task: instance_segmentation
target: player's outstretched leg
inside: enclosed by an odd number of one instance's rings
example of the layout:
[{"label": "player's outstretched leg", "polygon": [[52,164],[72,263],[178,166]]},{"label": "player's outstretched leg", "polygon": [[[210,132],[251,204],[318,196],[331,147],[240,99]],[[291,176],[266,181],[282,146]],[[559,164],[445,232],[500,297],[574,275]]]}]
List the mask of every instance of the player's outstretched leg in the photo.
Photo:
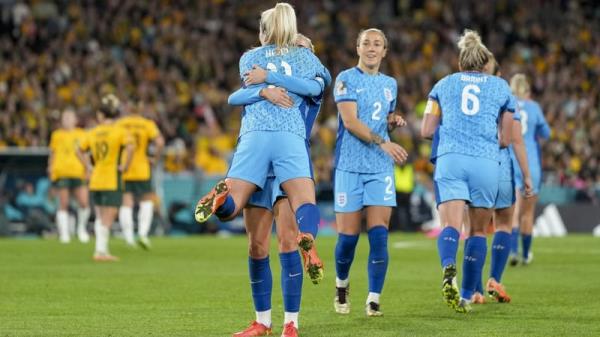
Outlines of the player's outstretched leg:
[{"label": "player's outstretched leg", "polygon": [[197,222],[202,223],[206,222],[209,218],[219,210],[223,212],[234,212],[231,208],[236,209],[230,196],[228,198],[230,189],[228,183],[224,180],[220,180],[211,190],[211,191],[199,200],[196,206],[195,213],[195,218]]},{"label": "player's outstretched leg", "polygon": [[300,206],[296,211],[296,222],[298,223],[299,233],[297,240],[300,251],[304,260],[305,269],[313,284],[319,284],[324,275],[324,267],[322,262],[318,255],[315,243],[315,239],[317,235],[319,222],[320,222],[320,213],[317,206],[315,204],[307,203]]},{"label": "player's outstretched leg", "polygon": [[334,299],[334,308],[337,313],[342,314],[349,314],[350,310],[349,289],[349,272],[354,258],[356,246],[360,235],[347,235],[339,232],[335,250],[336,272],[336,295]]}]

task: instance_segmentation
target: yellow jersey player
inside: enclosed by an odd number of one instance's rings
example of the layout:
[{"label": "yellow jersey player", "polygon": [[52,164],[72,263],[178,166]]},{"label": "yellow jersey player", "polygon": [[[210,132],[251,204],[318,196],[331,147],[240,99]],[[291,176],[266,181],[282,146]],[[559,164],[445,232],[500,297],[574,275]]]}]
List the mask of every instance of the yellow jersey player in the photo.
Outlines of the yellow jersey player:
[{"label": "yellow jersey player", "polygon": [[[123,187],[121,174],[126,171],[133,156],[134,146],[133,139],[126,130],[115,123],[115,119],[119,113],[120,100],[115,96],[110,94],[101,98],[101,105],[97,112],[98,126],[90,130],[80,145],[78,151],[78,157],[91,171],[89,186],[95,207],[96,220],[95,225],[96,241],[95,252],[93,257],[95,261],[118,261],[117,257],[110,255],[108,248],[110,229],[117,215],[118,208],[121,203]],[[83,152],[90,151],[94,163],[92,167]],[[123,154],[126,158],[120,163],[120,158],[124,147]]]},{"label": "yellow jersey player", "polygon": [[70,242],[68,207],[71,191],[78,202],[77,217],[77,234],[80,241],[85,243],[89,241],[89,235],[86,228],[90,217],[89,198],[88,189],[85,182],[86,178],[84,167],[77,157],[76,151],[78,144],[82,141],[85,136],[85,131],[77,126],[77,118],[75,113],[72,109],[67,109],[62,113],[61,127],[52,132],[49,148],[50,151],[48,161],[48,175],[54,186],[58,190],[59,206],[56,215],[56,222],[58,229],[60,243],[66,243]]},{"label": "yellow jersey player", "polygon": [[[150,242],[148,238],[153,216],[153,195],[151,177],[151,164],[158,161],[165,142],[155,122],[141,115],[145,105],[141,102],[136,106],[131,105],[128,114],[120,119],[117,124],[125,128],[133,137],[135,141],[135,149],[131,164],[128,169],[123,175],[125,186],[122,203],[119,212],[119,219],[126,242],[130,245],[134,245],[134,228],[133,211],[135,199],[139,200],[138,223],[138,244],[145,249],[150,249]],[[155,150],[152,160],[147,155],[150,142],[154,142]]]}]

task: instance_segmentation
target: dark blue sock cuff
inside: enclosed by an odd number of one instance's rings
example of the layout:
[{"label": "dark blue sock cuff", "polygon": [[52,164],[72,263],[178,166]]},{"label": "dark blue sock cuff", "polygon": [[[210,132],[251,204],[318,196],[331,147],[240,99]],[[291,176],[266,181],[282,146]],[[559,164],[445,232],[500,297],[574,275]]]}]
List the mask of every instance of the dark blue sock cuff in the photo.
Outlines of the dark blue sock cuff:
[{"label": "dark blue sock cuff", "polygon": [[320,212],[318,208],[315,204],[307,203],[300,206],[296,211],[296,220],[298,224],[300,232],[309,233],[315,238],[317,237],[318,230],[320,219]]},{"label": "dark blue sock cuff", "polygon": [[387,246],[388,230],[385,226],[381,225],[377,225],[368,230],[368,236],[370,244],[386,244]]},{"label": "dark blue sock cuff", "polygon": [[295,262],[300,259],[300,256],[297,250],[289,252],[281,253],[279,253],[279,255],[280,261],[282,266],[286,265],[286,266],[290,264]]},{"label": "dark blue sock cuff", "polygon": [[235,210],[235,203],[233,199],[229,194],[226,198],[225,202],[215,211],[215,215],[220,218],[227,218],[233,214]]}]

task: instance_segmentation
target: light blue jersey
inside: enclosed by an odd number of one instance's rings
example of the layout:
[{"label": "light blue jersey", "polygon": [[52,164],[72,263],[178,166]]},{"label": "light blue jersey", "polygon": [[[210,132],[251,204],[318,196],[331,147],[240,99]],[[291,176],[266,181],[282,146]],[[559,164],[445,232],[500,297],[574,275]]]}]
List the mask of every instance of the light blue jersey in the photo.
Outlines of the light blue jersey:
[{"label": "light blue jersey", "polygon": [[[395,110],[397,93],[397,83],[395,79],[381,73],[374,75],[365,73],[357,67],[353,67],[342,72],[337,77],[334,90],[334,98],[336,103],[348,101],[357,103],[357,116],[360,121],[387,141],[389,137],[387,128],[388,122],[388,114]],[[339,124],[336,142],[335,157],[335,169],[359,173],[378,173],[393,170],[393,160],[378,145],[362,141],[345,129],[340,115],[338,118]]]},{"label": "light blue jersey", "polygon": [[498,125],[501,114],[505,111],[514,113],[516,102],[506,81],[498,77],[476,72],[459,72],[445,77],[436,84],[428,97],[438,102],[442,113],[439,127],[436,131],[432,161],[448,153],[455,153],[490,159],[499,162],[500,158],[500,151],[498,135]]},{"label": "light blue jersey", "polygon": [[[307,79],[324,78],[327,70],[310,50],[300,47],[293,47],[277,49],[276,45],[268,45],[247,51],[240,60],[240,78],[255,65],[273,72],[283,73],[287,75]],[[240,137],[251,131],[278,131],[289,132],[304,138],[306,137],[306,129],[302,114],[305,108],[300,106],[305,102],[301,96],[292,92],[288,92],[294,102],[294,106],[288,109],[276,106],[268,101],[262,100],[246,106],[243,113],[240,133]]]},{"label": "light blue jersey", "polygon": [[[542,178],[541,157],[541,153],[539,145],[539,139],[549,139],[551,130],[544,117],[542,110],[537,102],[530,100],[518,100],[518,105],[521,116],[521,125],[523,137],[527,154],[527,158],[533,184],[534,194],[538,194],[541,184]],[[510,152],[514,170],[514,174],[516,185],[519,189],[523,189],[523,177],[520,169],[512,146]]]}]

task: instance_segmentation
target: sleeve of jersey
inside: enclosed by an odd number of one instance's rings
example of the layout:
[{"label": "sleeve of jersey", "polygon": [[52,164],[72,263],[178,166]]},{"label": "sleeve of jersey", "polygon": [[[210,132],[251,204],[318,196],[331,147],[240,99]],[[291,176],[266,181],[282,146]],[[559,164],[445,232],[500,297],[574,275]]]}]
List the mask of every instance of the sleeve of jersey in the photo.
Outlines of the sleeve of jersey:
[{"label": "sleeve of jersey", "polygon": [[544,117],[542,110],[538,106],[539,110],[539,120],[537,125],[536,126],[536,136],[541,138],[546,139],[550,138],[551,133],[551,129]]},{"label": "sleeve of jersey", "polygon": [[438,103],[439,103],[439,98],[440,86],[441,86],[440,82],[436,83],[430,92],[428,96],[429,99],[434,100]]},{"label": "sleeve of jersey", "polygon": [[510,89],[507,84],[505,89],[509,92],[508,93],[506,101],[501,110],[501,112],[507,111],[513,113],[517,110],[517,102],[515,96],[511,93]]},{"label": "sleeve of jersey", "polygon": [[396,108],[397,102],[397,92],[398,90],[396,81],[394,79],[393,84],[392,95],[392,99],[390,103],[390,108],[389,112],[390,114],[394,112]]},{"label": "sleeve of jersey", "polygon": [[328,69],[324,66],[322,66],[322,68],[321,72],[317,73],[317,77],[319,77],[323,80],[324,84],[324,88],[328,87],[331,83],[332,80],[331,75]]},{"label": "sleeve of jersey", "polygon": [[264,99],[260,95],[260,91],[267,86],[260,84],[262,85],[255,85],[248,87],[239,89],[232,93],[228,98],[228,104],[236,106],[249,105],[257,102]]},{"label": "sleeve of jersey", "polygon": [[351,83],[350,84],[348,73],[345,72],[340,74],[336,80],[334,91],[334,97],[335,103],[348,102],[356,102],[357,98],[357,95],[355,90]]},{"label": "sleeve of jersey", "polygon": [[89,132],[84,134],[83,134],[79,143],[79,148],[83,151],[87,151],[89,148],[90,135]]},{"label": "sleeve of jersey", "polygon": [[313,97],[319,95],[322,91],[324,87],[321,79],[321,82],[315,79],[307,79],[285,75],[276,72],[268,71],[267,76],[266,82],[273,85],[284,88],[291,92],[295,93],[302,96],[306,96]]},{"label": "sleeve of jersey", "polygon": [[149,121],[148,124],[148,137],[149,139],[153,139],[157,137],[160,133],[160,132],[155,122],[153,121]]},{"label": "sleeve of jersey", "polygon": [[245,52],[240,59],[239,64],[239,71],[240,77],[243,84],[244,77],[243,75],[250,70],[251,70],[252,66],[250,58],[251,55],[250,52]]},{"label": "sleeve of jersey", "polygon": [[49,148],[51,151],[55,151],[56,149],[57,142],[56,137],[56,132],[53,132],[51,135],[50,143],[49,144]]}]

